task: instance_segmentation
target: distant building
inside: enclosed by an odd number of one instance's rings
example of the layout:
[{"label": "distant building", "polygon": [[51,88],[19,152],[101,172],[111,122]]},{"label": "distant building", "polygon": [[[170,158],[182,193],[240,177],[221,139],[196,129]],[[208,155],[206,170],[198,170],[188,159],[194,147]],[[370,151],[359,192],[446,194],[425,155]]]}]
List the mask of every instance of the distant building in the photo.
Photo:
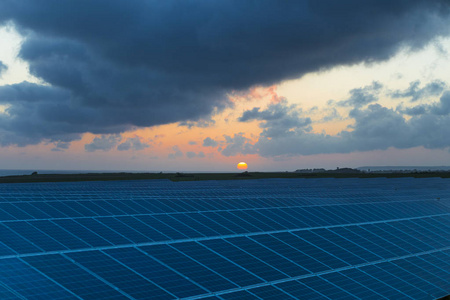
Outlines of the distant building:
[{"label": "distant building", "polygon": [[299,173],[321,173],[328,172],[325,169],[321,168],[316,168],[312,169],[298,169],[294,172]]}]

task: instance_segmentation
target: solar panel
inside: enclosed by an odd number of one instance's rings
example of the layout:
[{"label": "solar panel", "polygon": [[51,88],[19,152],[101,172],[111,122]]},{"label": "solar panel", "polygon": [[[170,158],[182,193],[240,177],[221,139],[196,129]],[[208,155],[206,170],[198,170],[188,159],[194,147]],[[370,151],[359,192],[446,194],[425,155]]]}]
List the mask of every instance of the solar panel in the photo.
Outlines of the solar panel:
[{"label": "solar panel", "polygon": [[7,184],[0,185],[0,299],[176,299],[325,299],[435,299],[450,294],[450,183],[448,179],[378,178],[374,179],[277,179],[238,181],[171,182],[163,180],[102,182]]}]

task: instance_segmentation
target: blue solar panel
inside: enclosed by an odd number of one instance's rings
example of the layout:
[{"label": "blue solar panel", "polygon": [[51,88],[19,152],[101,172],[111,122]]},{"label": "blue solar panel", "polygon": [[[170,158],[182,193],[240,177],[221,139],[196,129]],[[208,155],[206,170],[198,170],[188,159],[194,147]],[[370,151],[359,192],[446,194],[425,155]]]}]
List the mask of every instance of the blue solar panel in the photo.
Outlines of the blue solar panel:
[{"label": "blue solar panel", "polygon": [[207,291],[194,281],[184,276],[166,264],[147,254],[143,251],[135,248],[121,248],[108,250],[105,252],[122,264],[164,289],[170,291],[175,297],[187,297],[207,293]]},{"label": "blue solar panel", "polygon": [[21,260],[17,258],[5,258],[0,260],[0,279],[2,283],[8,287],[18,295],[30,299],[77,299],[77,297],[70,291],[48,278],[48,276],[38,271]]},{"label": "blue solar panel", "polygon": [[82,298],[113,299],[119,299],[123,298],[123,294],[116,289],[110,284],[102,279],[94,275],[86,269],[81,266],[76,264],[60,255],[45,255],[43,256],[31,256],[23,258],[28,264],[44,274],[62,286],[64,286],[78,296]]},{"label": "blue solar panel", "polygon": [[394,179],[379,178],[375,179],[275,179],[269,180],[197,182],[141,181],[17,184],[0,185],[0,299],[210,299],[382,299],[434,299],[450,294],[450,185],[448,180],[438,178],[422,180],[408,178]]}]

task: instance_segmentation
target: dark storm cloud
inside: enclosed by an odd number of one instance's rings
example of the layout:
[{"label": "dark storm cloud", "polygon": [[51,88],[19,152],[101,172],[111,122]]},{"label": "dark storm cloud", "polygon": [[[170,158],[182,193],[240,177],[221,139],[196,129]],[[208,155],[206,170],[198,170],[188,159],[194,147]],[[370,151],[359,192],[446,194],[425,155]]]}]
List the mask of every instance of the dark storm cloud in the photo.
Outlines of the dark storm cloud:
[{"label": "dark storm cloud", "polygon": [[408,88],[404,91],[399,90],[392,92],[390,96],[394,98],[409,98],[412,102],[430,97],[437,96],[441,95],[447,87],[446,83],[442,81],[438,80],[433,81],[427,84],[421,89],[420,86],[421,82],[417,80],[410,83]]},{"label": "dark storm cloud", "polygon": [[1,60],[0,62],[0,78],[1,78],[3,74],[8,68]]},{"label": "dark storm cloud", "polygon": [[362,62],[371,63],[388,59],[402,48],[419,49],[436,37],[448,34],[448,2],[443,0],[375,0],[361,1],[351,0],[255,1],[221,0],[217,1],[103,0],[92,1],[86,0],[1,0],[0,5],[0,23],[12,21],[27,38],[21,48],[20,57],[29,63],[31,73],[46,82],[47,86],[35,86],[25,83],[14,86],[15,98],[0,98],[10,105],[11,116],[0,121],[1,144],[24,144],[75,138],[86,132],[102,134],[123,132],[136,127],[178,122],[193,124],[230,105],[227,93],[244,90],[255,85],[267,85],[339,65],[349,65]]}]

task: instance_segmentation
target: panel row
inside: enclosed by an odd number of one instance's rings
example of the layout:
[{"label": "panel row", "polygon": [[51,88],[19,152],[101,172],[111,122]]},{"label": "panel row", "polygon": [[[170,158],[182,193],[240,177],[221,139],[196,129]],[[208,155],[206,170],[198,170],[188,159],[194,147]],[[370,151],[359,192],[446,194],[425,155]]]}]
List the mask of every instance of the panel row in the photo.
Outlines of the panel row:
[{"label": "panel row", "polygon": [[[275,221],[282,224],[276,224],[267,228],[267,230],[278,230],[322,226],[336,225],[418,217],[450,213],[450,207],[445,206],[439,201],[415,201],[369,204],[334,205],[320,206],[271,208],[269,204],[268,208],[254,209],[227,209],[219,204],[200,207],[203,201],[197,201],[197,207],[191,205],[189,210],[193,212],[188,215],[200,212],[204,214],[223,214],[242,215],[242,218],[252,220],[266,214]],[[180,206],[188,204],[181,201],[164,204],[165,208],[158,206],[152,201],[123,200],[107,201],[97,201],[71,201],[0,203],[0,221],[35,220],[94,217],[111,216],[146,215],[163,215],[162,211],[169,211],[172,216],[176,218],[181,215],[175,211],[183,211]],[[157,205],[164,205],[161,201]]]},{"label": "panel row", "polygon": [[284,207],[302,207],[316,205],[329,205],[365,203],[367,205],[360,205],[370,211],[373,207],[394,205],[398,206],[398,202],[410,202],[411,206],[422,206],[423,202],[411,201],[421,199],[429,201],[429,214],[433,214],[440,210],[450,211],[448,206],[443,205],[443,201],[430,201],[439,198],[426,195],[405,196],[403,192],[397,195],[370,197],[365,190],[363,194],[352,192],[335,194],[341,194],[338,202],[335,197],[328,196],[321,192],[317,191],[318,195],[310,198],[306,195],[288,195],[284,197],[261,197],[250,195],[246,196],[239,191],[234,192],[234,197],[220,197],[196,195],[173,197],[151,197],[143,195],[137,195],[131,190],[128,194],[124,195],[120,193],[110,197],[106,194],[94,195],[93,199],[86,199],[81,195],[75,195],[68,199],[64,200],[64,196],[44,200],[35,197],[23,198],[19,201],[0,201],[0,220],[33,219],[90,216],[104,216],[126,214],[147,214],[206,211],[254,209]]},{"label": "panel row", "polygon": [[[269,299],[277,297],[284,299],[324,299],[426,299],[445,296],[450,288],[450,252],[439,252],[369,265],[358,268],[351,268],[334,271],[318,276],[306,275],[291,279],[275,266],[288,265],[289,260],[285,259],[274,263],[270,261],[262,262],[239,247],[228,242],[222,241],[218,243],[178,243],[170,246],[166,245],[79,252],[62,255],[57,254],[5,259],[0,259],[0,277],[4,286],[0,286],[0,292],[14,300],[13,295],[20,295],[28,299],[44,297],[54,299],[75,299],[74,294],[84,299],[171,299],[203,295],[208,298],[213,293],[221,293],[215,298],[226,299]],[[241,289],[235,293],[232,289]]]},{"label": "panel row", "polygon": [[[50,251],[67,250],[156,242],[246,234],[264,232],[293,230],[304,228],[319,227],[352,223],[359,223],[358,214],[364,214],[368,219],[378,217],[390,217],[389,212],[380,210],[371,212],[364,210],[359,206],[322,207],[231,211],[161,215],[144,215],[113,217],[63,219],[31,221],[0,222],[0,255],[20,254]],[[433,236],[428,243],[429,247],[440,248],[448,239],[450,228],[450,221],[448,217],[443,216],[409,221],[430,233],[420,234],[425,238]],[[405,226],[401,229],[412,236],[417,236],[415,232]],[[403,204],[403,211],[413,211],[407,204]],[[387,229],[385,234],[389,234]]]},{"label": "panel row", "polygon": [[[103,182],[54,183],[32,184],[3,184],[0,193],[0,202],[42,202],[81,200],[93,201],[98,200],[112,201],[126,199],[172,203],[179,200],[190,203],[181,211],[189,210],[192,203],[196,204],[197,200],[204,202],[222,203],[228,209],[258,208],[271,206],[275,207],[299,205],[324,204],[371,203],[414,200],[419,199],[430,200],[439,198],[449,200],[448,193],[448,181],[439,178],[427,179],[421,179],[420,186],[416,184],[417,180],[412,178],[396,179],[383,179],[311,179],[305,180],[299,179],[283,180],[279,179],[247,181],[243,182],[236,181],[230,182],[224,181],[218,182],[214,181],[179,183],[173,183],[167,180],[155,180]],[[433,194],[429,193],[429,189],[433,189]],[[162,207],[166,209],[164,203]]]},{"label": "panel row", "polygon": [[[292,261],[301,262],[301,267],[312,273],[352,265],[440,249],[447,247],[450,243],[450,223],[448,218],[442,217],[426,218],[382,223],[308,230],[286,231],[270,234],[254,234],[245,238],[239,237],[222,239],[229,242],[241,245],[249,240],[260,244],[271,251],[280,253]],[[189,226],[187,222],[182,223],[177,220],[160,220],[147,216],[143,217],[104,218],[100,220],[88,219],[26,222],[12,222],[0,226],[0,236],[5,237],[0,243],[0,252],[1,256],[59,251],[67,252],[81,249],[106,248],[147,243],[160,243],[172,240],[172,245],[179,245],[174,240],[188,240],[188,235],[196,236],[201,243],[210,243],[223,240],[219,237],[228,236],[231,230],[224,226],[239,226],[226,218],[228,223],[220,225],[211,219],[205,218],[201,224],[199,219],[190,219],[191,224],[197,222],[195,226]],[[201,234],[216,234],[215,238],[206,238]],[[290,276],[298,276],[287,270],[283,271]],[[295,251],[291,249],[293,245],[297,245]],[[262,258],[263,262],[269,258]]]},{"label": "panel row", "polygon": [[389,262],[358,268],[307,278],[230,293],[208,297],[203,299],[298,299],[436,299],[447,295],[450,288],[450,274],[435,265],[443,265],[448,266],[449,257],[444,254],[438,253]]}]

